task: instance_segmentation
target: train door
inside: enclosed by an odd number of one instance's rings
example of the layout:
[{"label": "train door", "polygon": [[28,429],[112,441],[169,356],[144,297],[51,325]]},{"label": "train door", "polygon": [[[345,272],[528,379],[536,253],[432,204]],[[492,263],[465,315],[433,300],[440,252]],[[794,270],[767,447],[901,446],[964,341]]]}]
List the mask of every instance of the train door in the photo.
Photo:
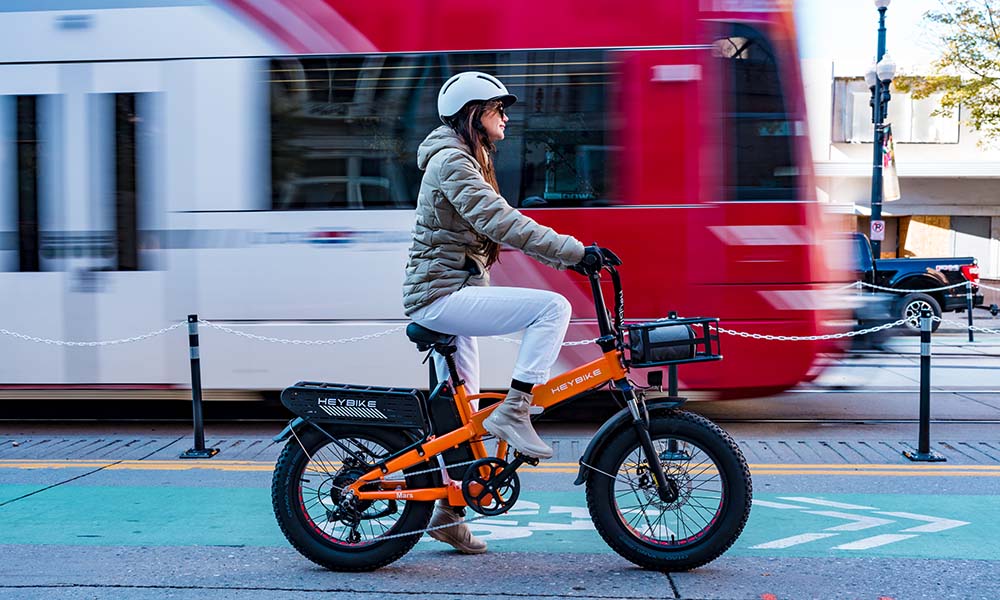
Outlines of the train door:
[{"label": "train door", "polygon": [[[3,145],[0,231],[8,240],[0,254],[7,317],[17,317],[9,328],[49,339],[81,341],[123,338],[164,327],[163,280],[157,264],[154,239],[158,218],[155,178],[157,107],[160,87],[156,63],[128,62],[124,63],[79,63],[0,66],[0,117]],[[2,383],[73,385],[166,382],[162,337],[133,344],[91,347],[28,345],[0,367]]]}]

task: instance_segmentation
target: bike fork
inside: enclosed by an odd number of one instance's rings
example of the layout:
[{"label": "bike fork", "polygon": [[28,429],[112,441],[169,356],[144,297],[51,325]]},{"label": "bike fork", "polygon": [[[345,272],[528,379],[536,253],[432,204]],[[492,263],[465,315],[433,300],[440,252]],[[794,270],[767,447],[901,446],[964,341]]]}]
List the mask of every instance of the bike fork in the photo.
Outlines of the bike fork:
[{"label": "bike fork", "polygon": [[678,491],[675,483],[668,479],[664,473],[659,455],[654,448],[648,429],[649,423],[648,414],[644,402],[641,404],[634,391],[626,382],[618,388],[626,396],[626,403],[633,418],[633,426],[646,459],[646,463],[651,472],[656,483],[657,494],[660,500],[667,503],[674,502],[678,496]]}]

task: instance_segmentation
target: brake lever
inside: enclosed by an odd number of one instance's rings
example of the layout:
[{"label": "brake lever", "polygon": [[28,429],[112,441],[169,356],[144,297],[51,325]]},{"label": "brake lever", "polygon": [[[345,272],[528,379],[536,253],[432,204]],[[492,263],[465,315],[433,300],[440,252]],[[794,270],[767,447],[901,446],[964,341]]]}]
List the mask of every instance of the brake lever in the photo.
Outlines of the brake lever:
[{"label": "brake lever", "polygon": [[622,265],[622,261],[614,252],[607,248],[601,247],[601,253],[603,256],[606,263],[616,267]]}]

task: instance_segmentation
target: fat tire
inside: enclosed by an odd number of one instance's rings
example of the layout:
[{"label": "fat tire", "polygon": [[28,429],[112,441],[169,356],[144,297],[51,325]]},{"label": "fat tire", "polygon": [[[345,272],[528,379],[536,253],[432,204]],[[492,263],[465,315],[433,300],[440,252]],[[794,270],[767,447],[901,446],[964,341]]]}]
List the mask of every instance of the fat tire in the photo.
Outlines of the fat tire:
[{"label": "fat tire", "polygon": [[619,430],[608,442],[595,462],[596,470],[591,472],[587,479],[586,495],[589,510],[596,529],[607,544],[621,556],[643,568],[665,572],[686,571],[702,566],[716,559],[732,546],[741,534],[749,517],[752,499],[752,483],[749,468],[737,444],[725,431],[707,419],[686,411],[672,410],[651,415],[649,431],[654,441],[665,434],[695,444],[712,459],[723,478],[723,500],[720,515],[702,539],[677,549],[659,547],[641,540],[620,520],[615,501],[615,480],[601,472],[617,475],[620,465],[639,445],[638,436],[631,426]]},{"label": "fat tire", "polygon": [[[328,542],[309,527],[298,498],[298,482],[309,458],[293,435],[282,451],[273,474],[271,495],[275,517],[282,532],[291,545],[306,558],[319,565],[333,571],[360,572],[375,570],[402,558],[419,540],[420,534],[377,541],[360,548],[352,548]],[[377,442],[392,453],[403,448],[410,443],[402,433],[383,429],[371,429],[364,431],[342,426],[326,426],[327,431],[336,437],[355,437]],[[433,502],[406,501],[397,525],[391,530],[393,534],[421,530],[427,527],[433,507]],[[331,441],[328,436],[312,427],[298,432],[298,438],[311,455]],[[431,487],[436,485],[430,473],[406,477],[407,487]]]}]

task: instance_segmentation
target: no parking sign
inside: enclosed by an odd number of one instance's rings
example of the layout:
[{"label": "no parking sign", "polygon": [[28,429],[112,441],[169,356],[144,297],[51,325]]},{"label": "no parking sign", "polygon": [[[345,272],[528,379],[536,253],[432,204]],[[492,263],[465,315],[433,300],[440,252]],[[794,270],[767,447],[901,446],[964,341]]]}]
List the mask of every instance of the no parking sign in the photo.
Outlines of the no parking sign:
[{"label": "no parking sign", "polygon": [[885,237],[885,220],[872,220],[871,223],[870,239],[874,241],[884,241]]}]

